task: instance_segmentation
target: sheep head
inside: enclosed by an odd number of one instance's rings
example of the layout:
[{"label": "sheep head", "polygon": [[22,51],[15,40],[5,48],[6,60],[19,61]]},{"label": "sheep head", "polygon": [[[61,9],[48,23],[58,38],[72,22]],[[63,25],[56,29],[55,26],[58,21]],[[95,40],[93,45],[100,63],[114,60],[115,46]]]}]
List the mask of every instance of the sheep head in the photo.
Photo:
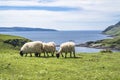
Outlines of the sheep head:
[{"label": "sheep head", "polygon": [[19,55],[20,53],[20,56],[24,57],[23,56],[23,51],[20,51]]},{"label": "sheep head", "polygon": [[56,57],[59,58],[60,57],[60,53],[56,53]]}]

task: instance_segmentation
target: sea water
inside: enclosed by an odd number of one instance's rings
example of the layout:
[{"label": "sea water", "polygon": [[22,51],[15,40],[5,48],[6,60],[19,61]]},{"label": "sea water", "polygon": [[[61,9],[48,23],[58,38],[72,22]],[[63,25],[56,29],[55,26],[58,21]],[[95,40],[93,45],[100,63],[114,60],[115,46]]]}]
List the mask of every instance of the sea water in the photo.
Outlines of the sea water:
[{"label": "sea water", "polygon": [[[101,31],[20,31],[16,32],[15,31],[11,32],[0,32],[2,34],[7,34],[11,35],[20,36],[30,39],[34,41],[38,41],[39,39],[39,41],[48,42],[53,41],[57,44],[55,45],[59,45],[64,42],[71,41],[75,42],[75,44],[86,43],[84,42],[90,41],[94,41],[103,39],[108,38],[107,35],[105,35],[101,34]],[[76,48],[76,52],[91,52],[89,53],[94,52],[98,52],[101,50],[99,49],[90,48],[82,47],[76,47],[75,50]],[[57,47],[57,51],[59,48],[60,47]]]}]

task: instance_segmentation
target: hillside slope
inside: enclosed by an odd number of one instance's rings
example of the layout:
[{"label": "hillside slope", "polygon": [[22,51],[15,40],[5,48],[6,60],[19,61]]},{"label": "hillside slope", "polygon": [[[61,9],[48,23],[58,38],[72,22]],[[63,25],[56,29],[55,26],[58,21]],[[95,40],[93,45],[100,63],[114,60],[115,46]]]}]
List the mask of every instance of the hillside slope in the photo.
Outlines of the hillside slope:
[{"label": "hillside slope", "polygon": [[114,37],[110,39],[106,39],[95,41],[90,41],[83,44],[80,44],[80,46],[85,47],[96,48],[105,49],[109,49],[107,48],[115,50],[120,50],[120,22],[116,23],[118,24],[112,25],[110,26],[103,31],[103,34],[108,34],[106,35],[114,36]]},{"label": "hillside slope", "polygon": [[0,50],[11,49],[20,49],[21,46],[25,43],[31,41],[31,40],[21,37],[17,36],[13,36],[9,35],[0,34]]},{"label": "hillside slope", "polygon": [[103,31],[103,33],[109,35],[116,36],[120,35],[120,22],[119,22],[114,25],[112,25],[107,28]]}]

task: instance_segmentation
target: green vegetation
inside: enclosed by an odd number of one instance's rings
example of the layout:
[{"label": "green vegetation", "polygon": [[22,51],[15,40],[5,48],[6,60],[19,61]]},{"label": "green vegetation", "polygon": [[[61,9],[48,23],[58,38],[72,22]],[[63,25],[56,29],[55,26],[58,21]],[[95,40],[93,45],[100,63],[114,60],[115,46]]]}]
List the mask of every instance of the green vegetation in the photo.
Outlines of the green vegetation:
[{"label": "green vegetation", "polygon": [[112,25],[107,28],[102,32],[105,34],[106,34],[114,36],[119,36],[120,34],[120,22],[119,22],[114,25]]},{"label": "green vegetation", "polygon": [[104,47],[108,47],[108,48],[120,50],[120,37],[116,37],[112,39],[105,39],[101,41],[101,43]]},{"label": "green vegetation", "polygon": [[120,35],[120,27],[116,27],[110,30],[105,33],[106,34],[114,36],[116,36]]},{"label": "green vegetation", "polygon": [[86,47],[98,48],[109,49],[120,50],[120,37],[118,35],[117,37],[110,39],[106,39],[95,41],[90,41],[85,43]]},{"label": "green vegetation", "polygon": [[19,54],[19,50],[15,49],[13,45],[5,43],[2,41],[9,39],[17,39],[15,38],[25,39],[23,38],[14,36],[0,35],[0,80],[120,80],[120,75],[119,77],[120,71],[120,53],[90,53],[92,54],[83,53],[77,54],[77,58],[66,58],[66,59],[61,57],[58,59],[55,57],[43,58],[45,57],[21,57]]},{"label": "green vegetation", "polygon": [[107,39],[95,41],[90,41],[85,43],[87,44],[84,44],[88,47],[99,48],[108,48],[113,49],[120,50],[120,22],[117,23],[117,24],[109,26],[108,28],[103,31],[103,34],[106,34],[114,37],[111,39]]},{"label": "green vegetation", "polygon": [[4,49],[2,50],[6,49],[10,49],[8,48],[13,49],[20,49],[21,46],[26,42],[32,41],[28,39],[26,39],[22,37],[15,36],[7,35],[0,34],[0,45],[1,49],[0,50]]},{"label": "green vegetation", "polygon": [[105,30],[102,32],[105,34],[110,35],[115,37],[112,39],[108,39],[102,40],[99,42],[97,43],[101,43],[103,47],[108,47],[108,48],[120,50],[120,22],[119,22],[114,25],[110,26]]}]

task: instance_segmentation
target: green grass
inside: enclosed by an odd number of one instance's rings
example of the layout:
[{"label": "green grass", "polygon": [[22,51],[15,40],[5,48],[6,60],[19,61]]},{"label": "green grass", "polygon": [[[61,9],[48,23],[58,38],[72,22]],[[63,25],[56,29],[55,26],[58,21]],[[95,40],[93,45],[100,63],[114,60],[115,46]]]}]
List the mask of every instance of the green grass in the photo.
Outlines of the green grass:
[{"label": "green grass", "polygon": [[25,38],[17,36],[8,35],[2,34],[0,34],[0,42],[2,39],[2,41],[10,39],[25,39]]},{"label": "green grass", "polygon": [[4,49],[9,49],[7,50],[12,49],[14,50],[15,49],[20,49],[20,48],[23,44],[23,43],[31,41],[32,40],[27,39],[23,37],[16,36],[8,35],[0,34],[0,50],[3,50],[4,52]]},{"label": "green grass", "polygon": [[9,51],[5,51],[0,54],[0,79],[3,80],[28,80],[26,79],[33,80],[120,80],[120,75],[119,77],[120,71],[120,53],[105,54],[97,53],[88,54],[83,53],[77,54],[78,58],[62,58],[62,57],[58,59],[54,57],[47,58],[39,57],[41,58],[33,57],[20,57],[18,53],[20,52],[12,50],[11,50]]},{"label": "green grass", "polygon": [[28,57],[21,57],[19,54],[19,50],[15,50],[13,47],[13,46],[0,42],[0,80],[120,80],[120,75],[119,77],[120,71],[120,53],[82,53],[76,54],[77,58],[64,58],[60,57],[58,60],[56,57],[43,58],[45,57],[34,57],[34,54],[33,57],[29,57],[29,54]]}]

